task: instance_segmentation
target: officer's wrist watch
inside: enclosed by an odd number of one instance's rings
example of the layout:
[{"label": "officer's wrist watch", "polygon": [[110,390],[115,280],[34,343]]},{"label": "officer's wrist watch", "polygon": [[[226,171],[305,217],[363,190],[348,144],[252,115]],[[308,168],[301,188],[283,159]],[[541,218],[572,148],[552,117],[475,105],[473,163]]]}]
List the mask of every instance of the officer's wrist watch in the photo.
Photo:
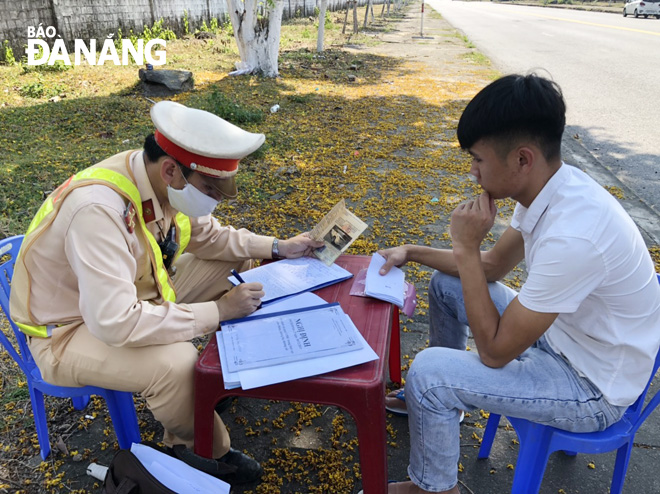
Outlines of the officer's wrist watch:
[{"label": "officer's wrist watch", "polygon": [[280,255],[279,248],[279,241],[276,237],[273,241],[272,246],[272,259],[280,259],[284,258]]}]

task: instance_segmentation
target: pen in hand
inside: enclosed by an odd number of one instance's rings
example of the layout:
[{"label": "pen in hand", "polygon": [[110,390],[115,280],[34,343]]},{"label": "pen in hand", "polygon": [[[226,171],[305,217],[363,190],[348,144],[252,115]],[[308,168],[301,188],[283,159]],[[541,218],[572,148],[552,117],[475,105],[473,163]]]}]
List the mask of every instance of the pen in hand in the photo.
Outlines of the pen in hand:
[{"label": "pen in hand", "polygon": [[241,284],[245,283],[244,279],[243,279],[235,269],[233,269],[232,268],[231,273],[238,281]]},{"label": "pen in hand", "polygon": [[[233,270],[232,268],[231,273],[238,281],[240,285],[246,283],[245,281],[234,268]],[[257,310],[261,308],[262,307],[262,303],[259,303],[259,304],[255,310]]]}]

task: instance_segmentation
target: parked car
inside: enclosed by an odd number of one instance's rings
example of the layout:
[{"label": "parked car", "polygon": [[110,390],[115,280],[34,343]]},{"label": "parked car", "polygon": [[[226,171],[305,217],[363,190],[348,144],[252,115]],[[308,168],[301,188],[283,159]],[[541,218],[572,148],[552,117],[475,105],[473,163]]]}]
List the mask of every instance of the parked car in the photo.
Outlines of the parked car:
[{"label": "parked car", "polygon": [[637,17],[642,16],[646,18],[650,15],[654,16],[658,19],[660,19],[660,0],[631,0],[626,3],[623,9],[623,16],[632,15],[637,18]]}]

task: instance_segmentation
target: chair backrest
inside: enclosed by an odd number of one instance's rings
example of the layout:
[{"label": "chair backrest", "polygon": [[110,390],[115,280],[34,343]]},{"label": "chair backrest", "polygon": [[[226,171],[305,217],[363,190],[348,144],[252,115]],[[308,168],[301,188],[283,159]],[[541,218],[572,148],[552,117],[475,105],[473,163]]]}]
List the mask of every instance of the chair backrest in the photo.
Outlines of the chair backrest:
[{"label": "chair backrest", "polygon": [[[625,412],[624,417],[633,425],[633,429],[636,431],[656,407],[660,401],[660,392],[657,391],[653,397],[644,408],[644,404],[648,391],[655,376],[660,366],[660,351],[659,349],[655,360],[653,370],[645,388],[638,398]],[[655,275],[660,284],[660,274]]]},{"label": "chair backrest", "polygon": [[0,240],[0,305],[14,334],[18,346],[18,350],[8,336],[4,332],[0,331],[0,342],[15,360],[29,379],[32,377],[32,371],[36,366],[28,347],[25,334],[21,332],[11,319],[9,308],[9,300],[11,288],[11,282],[14,271],[14,267],[24,236],[20,235]]}]

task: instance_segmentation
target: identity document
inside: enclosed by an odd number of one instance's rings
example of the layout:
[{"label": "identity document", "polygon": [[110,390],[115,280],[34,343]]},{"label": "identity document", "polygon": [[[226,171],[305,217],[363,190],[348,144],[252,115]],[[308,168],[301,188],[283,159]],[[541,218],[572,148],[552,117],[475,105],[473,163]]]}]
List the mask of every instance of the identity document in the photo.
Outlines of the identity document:
[{"label": "identity document", "polygon": [[296,361],[359,350],[363,344],[354,326],[347,321],[348,317],[337,303],[230,321],[223,323],[222,328],[228,370],[232,372]]},{"label": "identity document", "polygon": [[314,240],[323,241],[325,245],[314,250],[314,255],[326,264],[331,265],[351,244],[367,227],[368,225],[358,218],[346,208],[344,199],[341,199],[321,221],[311,230],[310,235]]}]

